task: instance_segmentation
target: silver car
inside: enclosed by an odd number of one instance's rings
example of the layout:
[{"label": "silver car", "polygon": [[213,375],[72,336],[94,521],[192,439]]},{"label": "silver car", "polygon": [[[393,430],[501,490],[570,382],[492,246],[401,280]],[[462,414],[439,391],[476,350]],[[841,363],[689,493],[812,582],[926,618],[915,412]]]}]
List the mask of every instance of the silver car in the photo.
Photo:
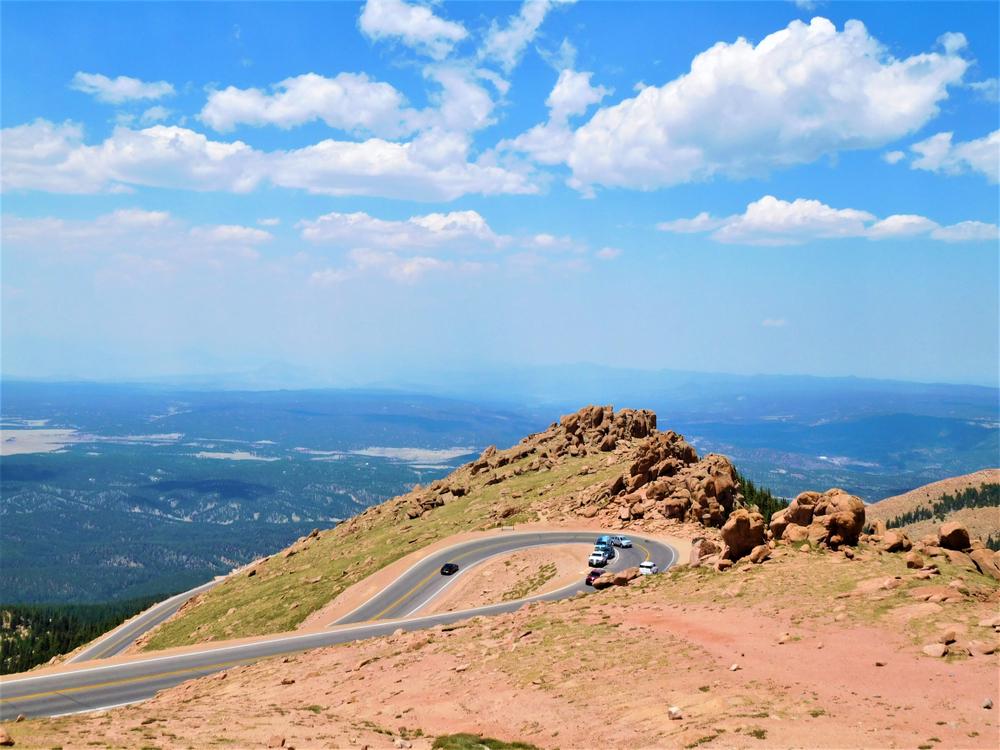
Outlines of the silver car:
[{"label": "silver car", "polygon": [[632,542],[627,536],[620,535],[612,537],[612,543],[616,546],[623,548],[630,548],[634,546]]},{"label": "silver car", "polygon": [[654,574],[658,572],[658,567],[656,563],[652,561],[645,561],[640,564],[639,568],[641,574],[646,575]]}]

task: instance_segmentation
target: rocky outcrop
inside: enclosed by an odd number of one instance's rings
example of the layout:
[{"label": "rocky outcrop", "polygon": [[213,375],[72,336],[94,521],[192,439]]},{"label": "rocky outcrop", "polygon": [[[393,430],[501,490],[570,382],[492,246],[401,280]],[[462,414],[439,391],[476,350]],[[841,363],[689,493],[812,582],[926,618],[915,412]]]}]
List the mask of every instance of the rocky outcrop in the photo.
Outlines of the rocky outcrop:
[{"label": "rocky outcrop", "polygon": [[835,488],[822,494],[815,492],[806,492],[799,495],[788,508],[774,514],[771,520],[770,529],[773,539],[794,542],[808,540],[811,544],[824,548],[838,549],[841,545],[856,546],[865,522],[864,504],[861,499]]},{"label": "rocky outcrop", "polygon": [[[617,412],[610,406],[588,406],[573,414],[566,415],[543,432],[528,436],[518,447],[509,451],[498,451],[492,446],[469,466],[473,474],[488,472],[487,484],[499,482],[520,472],[548,468],[568,456],[579,457],[610,452],[631,458],[627,470],[580,493],[567,508],[586,518],[594,518],[602,511],[623,527],[639,519],[670,519],[720,527],[733,509],[743,505],[736,469],[726,457],[711,454],[700,460],[693,447],[674,431],[658,432],[656,414],[648,410],[623,409]],[[503,467],[533,453],[537,454],[533,462],[519,464],[504,472]],[[414,514],[423,514],[425,505],[413,507]]]},{"label": "rocky outcrop", "polygon": [[765,523],[762,514],[751,512],[741,508],[734,511],[729,517],[721,531],[721,536],[728,550],[726,556],[731,560],[735,561],[747,556],[756,548],[765,544]]}]

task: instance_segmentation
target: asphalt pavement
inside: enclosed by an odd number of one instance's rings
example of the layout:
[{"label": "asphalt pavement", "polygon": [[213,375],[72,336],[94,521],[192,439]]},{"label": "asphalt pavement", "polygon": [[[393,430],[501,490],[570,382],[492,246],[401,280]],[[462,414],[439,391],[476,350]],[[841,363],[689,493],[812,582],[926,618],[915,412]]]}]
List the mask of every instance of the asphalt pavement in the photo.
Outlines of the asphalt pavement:
[{"label": "asphalt pavement", "polygon": [[[365,604],[334,623],[336,627],[320,632],[269,637],[237,645],[208,647],[184,653],[148,657],[112,664],[75,664],[60,672],[0,679],[0,722],[23,714],[28,717],[53,716],[104,709],[150,699],[161,689],[238,665],[389,634],[399,628],[410,631],[451,624],[470,617],[516,611],[528,601],[561,599],[586,589],[582,581],[549,594],[491,606],[427,616],[409,616],[427,604],[462,573],[447,578],[437,572],[445,562],[457,562],[463,571],[498,554],[544,544],[593,543],[600,532],[552,532],[548,533],[514,533],[462,543],[435,554],[418,563]],[[677,551],[665,544],[639,536],[630,536],[636,545],[630,550],[616,550],[619,554],[607,569],[620,570],[637,564],[648,557],[664,572],[677,561]],[[111,636],[101,640],[107,646]],[[129,639],[123,632],[119,640]],[[180,596],[191,596],[196,590]]]},{"label": "asphalt pavement", "polygon": [[152,607],[130,621],[125,623],[99,639],[84,650],[65,663],[75,664],[98,659],[107,659],[122,653],[132,645],[138,637],[169,618],[191,597],[208,590],[219,584],[222,579],[211,581],[196,588],[170,598]]}]

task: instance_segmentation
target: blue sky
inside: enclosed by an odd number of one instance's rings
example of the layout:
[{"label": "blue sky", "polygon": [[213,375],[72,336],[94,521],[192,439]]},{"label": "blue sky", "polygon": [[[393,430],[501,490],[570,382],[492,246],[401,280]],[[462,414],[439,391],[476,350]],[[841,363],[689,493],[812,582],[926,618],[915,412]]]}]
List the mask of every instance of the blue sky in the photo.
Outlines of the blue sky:
[{"label": "blue sky", "polygon": [[587,362],[635,368],[854,376],[997,384],[1000,358],[998,3],[585,2],[433,3],[374,0],[367,3],[2,3],[2,375],[112,379],[246,370],[281,361],[342,385],[406,378],[416,372]]}]

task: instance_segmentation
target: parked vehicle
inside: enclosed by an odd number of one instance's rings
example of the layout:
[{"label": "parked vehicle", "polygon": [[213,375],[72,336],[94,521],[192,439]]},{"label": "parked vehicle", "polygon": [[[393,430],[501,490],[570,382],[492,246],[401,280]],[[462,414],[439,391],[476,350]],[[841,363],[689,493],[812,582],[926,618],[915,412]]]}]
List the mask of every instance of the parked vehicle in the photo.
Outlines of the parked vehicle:
[{"label": "parked vehicle", "polygon": [[598,569],[594,569],[589,572],[586,578],[585,582],[587,586],[592,586],[595,580],[601,576],[605,571]]},{"label": "parked vehicle", "polygon": [[651,561],[646,561],[641,563],[639,567],[641,574],[645,575],[654,574],[658,572],[658,567],[656,563]]},{"label": "parked vehicle", "polygon": [[613,548],[610,544],[600,543],[600,542],[595,545],[595,551],[600,551],[604,552],[609,559],[613,558],[615,554]]},{"label": "parked vehicle", "polygon": [[593,568],[606,566],[608,563],[609,557],[604,551],[595,550],[588,560],[588,565]]},{"label": "parked vehicle", "polygon": [[626,536],[620,535],[613,537],[614,543],[618,546],[622,548],[633,548],[633,542]]},{"label": "parked vehicle", "polygon": [[447,576],[456,573],[459,569],[459,565],[452,563],[447,563],[441,567],[440,573]]},{"label": "parked vehicle", "polygon": [[613,538],[609,535],[603,535],[598,538],[596,543],[601,544],[603,543],[609,545],[607,546],[612,546],[613,542],[612,543]]}]

